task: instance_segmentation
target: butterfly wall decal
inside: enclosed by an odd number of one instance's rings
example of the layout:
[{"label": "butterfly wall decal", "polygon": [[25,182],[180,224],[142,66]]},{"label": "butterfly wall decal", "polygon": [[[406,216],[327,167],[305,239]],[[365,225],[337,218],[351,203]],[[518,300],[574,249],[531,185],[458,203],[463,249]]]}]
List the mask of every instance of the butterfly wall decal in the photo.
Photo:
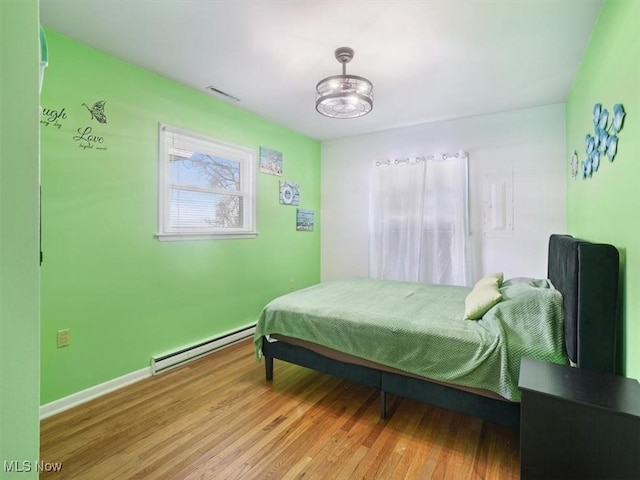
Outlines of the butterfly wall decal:
[{"label": "butterfly wall decal", "polygon": [[96,120],[100,123],[107,124],[107,118],[104,112],[104,108],[106,101],[102,100],[97,102],[91,107],[84,103],[82,104],[88,109],[91,114],[91,118]]}]

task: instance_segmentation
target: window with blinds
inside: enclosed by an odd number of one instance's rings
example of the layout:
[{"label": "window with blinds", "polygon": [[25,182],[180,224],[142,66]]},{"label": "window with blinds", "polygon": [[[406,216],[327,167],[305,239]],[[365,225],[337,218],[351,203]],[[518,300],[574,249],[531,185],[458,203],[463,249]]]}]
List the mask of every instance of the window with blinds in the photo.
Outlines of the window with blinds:
[{"label": "window with blinds", "polygon": [[255,237],[255,151],[165,125],[160,125],[159,172],[159,231],[157,236],[161,240],[175,240]]}]

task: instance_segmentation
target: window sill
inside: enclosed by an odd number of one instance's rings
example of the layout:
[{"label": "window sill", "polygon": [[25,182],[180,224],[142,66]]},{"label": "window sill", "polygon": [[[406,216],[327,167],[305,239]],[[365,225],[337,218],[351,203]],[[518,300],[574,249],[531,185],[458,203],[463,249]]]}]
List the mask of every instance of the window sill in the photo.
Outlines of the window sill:
[{"label": "window sill", "polygon": [[159,233],[155,235],[158,240],[162,242],[169,241],[169,242],[178,241],[211,240],[238,239],[247,239],[256,238],[259,232],[251,232],[243,233],[235,232],[233,233]]}]

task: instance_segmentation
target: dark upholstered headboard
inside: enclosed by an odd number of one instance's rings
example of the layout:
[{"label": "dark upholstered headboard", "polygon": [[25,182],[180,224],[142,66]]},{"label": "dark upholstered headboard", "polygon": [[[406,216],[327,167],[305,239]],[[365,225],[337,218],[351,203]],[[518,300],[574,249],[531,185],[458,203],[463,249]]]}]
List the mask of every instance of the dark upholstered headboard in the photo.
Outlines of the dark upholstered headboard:
[{"label": "dark upholstered headboard", "polygon": [[617,318],[619,257],[617,249],[609,244],[595,244],[577,239],[567,235],[552,235],[549,242],[548,277],[554,285],[563,295],[565,344],[569,359],[580,368],[609,373],[616,373]]}]

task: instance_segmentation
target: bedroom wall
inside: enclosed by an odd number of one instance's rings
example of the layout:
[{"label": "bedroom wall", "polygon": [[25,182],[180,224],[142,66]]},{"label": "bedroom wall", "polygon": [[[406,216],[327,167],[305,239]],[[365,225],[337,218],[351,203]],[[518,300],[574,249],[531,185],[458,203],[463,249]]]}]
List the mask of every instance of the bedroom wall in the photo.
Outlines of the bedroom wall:
[{"label": "bedroom wall", "polygon": [[[295,289],[318,283],[320,258],[320,143],[245,111],[110,56],[48,30],[50,64],[42,97],[45,113],[42,118],[42,217],[44,262],[42,266],[42,404],[47,403],[149,366],[151,354],[159,354],[255,323],[264,304],[289,290],[293,279]],[[263,145],[283,153],[284,177],[257,173],[257,225],[259,233],[257,239],[168,242],[159,242],[154,236],[157,230],[157,153],[159,121],[257,150]],[[295,228],[296,207],[279,205],[279,181],[283,179],[301,184],[301,207],[316,210],[315,232],[298,232]],[[104,100],[105,125],[92,119],[87,107]],[[56,348],[56,331],[71,328],[71,346]],[[88,126],[97,137],[90,148],[78,136]]]},{"label": "bedroom wall", "polygon": [[[322,279],[368,276],[368,179],[374,161],[462,150],[469,152],[470,202],[471,227],[475,258],[475,278],[494,271],[504,271],[506,277],[523,276],[546,277],[547,240],[550,233],[565,232],[565,129],[564,104],[413,126],[361,136],[322,142],[322,203],[323,219],[322,242]],[[486,180],[507,175],[513,178],[513,233],[509,238],[485,237],[483,233],[483,190]]]},{"label": "bedroom wall", "polygon": [[38,250],[38,43],[38,2],[4,2],[0,3],[0,63],[2,70],[0,81],[0,239],[0,360],[0,474],[1,479],[38,479],[34,463],[39,456],[39,289]]},{"label": "bedroom wall", "polygon": [[595,242],[611,243],[619,249],[621,256],[622,314],[622,332],[623,336],[621,357],[624,374],[629,377],[640,378],[640,257],[640,227],[637,220],[640,207],[640,100],[640,34],[637,25],[640,14],[640,2],[610,1],[605,2],[573,83],[567,103],[567,141],[565,158],[569,158],[573,151],[577,151],[581,161],[585,159],[584,142],[586,133],[593,133],[592,112],[595,103],[600,103],[610,111],[615,103],[622,103],[627,113],[619,138],[618,152],[612,164],[604,159],[597,172],[589,179],[567,177],[567,223],[570,234]]}]

